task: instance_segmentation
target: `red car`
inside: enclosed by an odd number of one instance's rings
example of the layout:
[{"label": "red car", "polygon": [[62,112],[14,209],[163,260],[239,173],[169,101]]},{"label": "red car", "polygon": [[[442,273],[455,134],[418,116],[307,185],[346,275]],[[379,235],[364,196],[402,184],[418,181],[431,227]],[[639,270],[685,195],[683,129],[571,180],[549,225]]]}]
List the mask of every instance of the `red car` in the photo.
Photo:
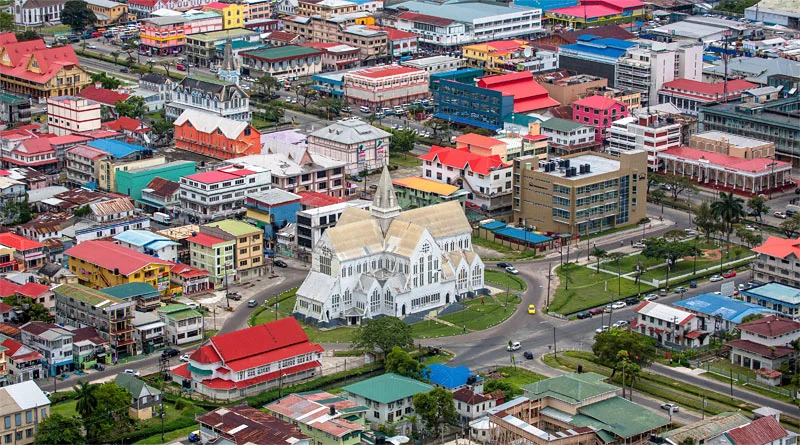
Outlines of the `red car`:
[{"label": "red car", "polygon": [[595,308],[588,311],[588,313],[592,315],[596,315],[603,314],[603,308]]},{"label": "red car", "polygon": [[724,278],[732,278],[736,276],[736,272],[735,270],[731,270],[721,276]]}]

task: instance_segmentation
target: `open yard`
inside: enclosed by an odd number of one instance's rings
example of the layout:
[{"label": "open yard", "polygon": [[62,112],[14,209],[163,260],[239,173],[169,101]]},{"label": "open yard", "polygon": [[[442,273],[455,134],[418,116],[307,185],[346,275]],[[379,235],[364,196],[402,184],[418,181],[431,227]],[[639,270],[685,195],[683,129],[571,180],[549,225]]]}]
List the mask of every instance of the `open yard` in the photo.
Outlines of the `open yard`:
[{"label": "open yard", "polygon": [[71,417],[77,414],[76,410],[77,400],[70,400],[51,406],[51,414],[59,414],[66,417]]},{"label": "open yard", "polygon": [[[632,281],[623,278],[619,282],[621,286],[621,294],[618,290],[618,278],[614,275],[603,273],[598,273],[586,267],[571,264],[567,273],[562,265],[557,271],[560,281],[550,305],[550,311],[566,315],[579,311],[609,303],[614,300],[639,293],[639,286]],[[653,289],[650,285],[641,284],[641,292],[645,293]]]},{"label": "open yard", "polygon": [[469,331],[483,330],[496,325],[507,319],[515,312],[520,301],[516,295],[508,294],[508,304],[506,307],[506,296],[504,292],[496,297],[490,296],[476,298],[466,303],[467,309],[458,312],[445,315],[439,318],[460,327],[464,327]]},{"label": "open yard", "polygon": [[485,272],[485,281],[494,285],[499,288],[503,289],[507,288],[512,291],[524,291],[527,289],[527,285],[525,281],[517,276],[508,273],[503,270],[495,270],[487,269]]},{"label": "open yard", "polygon": [[422,165],[422,160],[418,158],[412,154],[405,154],[407,155],[392,153],[390,150],[390,157],[389,159],[390,165],[396,165],[400,167],[417,167]]},{"label": "open yard", "polygon": [[490,261],[505,260],[512,261],[518,259],[524,259],[536,257],[536,251],[533,249],[527,249],[517,250],[516,246],[512,247],[507,244],[509,243],[502,243],[473,235],[472,240],[473,245],[474,245],[497,251],[500,257],[496,258],[481,257],[485,261]]}]

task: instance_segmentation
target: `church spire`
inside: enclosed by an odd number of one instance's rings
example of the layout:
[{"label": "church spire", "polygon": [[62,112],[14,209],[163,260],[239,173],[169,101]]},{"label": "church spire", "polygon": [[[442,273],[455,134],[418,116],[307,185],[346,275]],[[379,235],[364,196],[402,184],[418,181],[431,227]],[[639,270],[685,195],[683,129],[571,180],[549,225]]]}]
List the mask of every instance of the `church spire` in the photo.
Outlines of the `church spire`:
[{"label": "church spire", "polygon": [[382,173],[377,186],[371,209],[372,216],[378,219],[383,233],[386,234],[392,219],[400,214],[401,208],[398,203],[390,175],[387,166],[384,166]]},{"label": "church spire", "polygon": [[230,38],[225,41],[223,61],[218,70],[218,76],[221,80],[239,85],[239,71],[232,53],[232,46]]},{"label": "church spire", "polygon": [[222,69],[229,71],[235,70],[234,60],[232,54],[232,45],[230,40],[226,40],[224,48],[224,54],[222,66]]}]

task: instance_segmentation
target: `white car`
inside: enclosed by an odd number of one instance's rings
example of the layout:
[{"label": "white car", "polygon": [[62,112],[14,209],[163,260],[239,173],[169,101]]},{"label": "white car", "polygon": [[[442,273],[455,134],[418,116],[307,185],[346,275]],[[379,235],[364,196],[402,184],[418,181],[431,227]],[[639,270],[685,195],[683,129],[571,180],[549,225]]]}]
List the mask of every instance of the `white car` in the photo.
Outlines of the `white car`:
[{"label": "white car", "polygon": [[684,230],[688,235],[693,236],[697,235],[699,233],[696,230],[692,229],[686,229]]},{"label": "white car", "polygon": [[616,302],[611,305],[612,309],[621,309],[626,307],[626,306],[625,302],[621,301],[617,301],[619,302]]},{"label": "white car", "polygon": [[719,275],[713,275],[710,279],[711,282],[715,282],[722,281],[723,279],[723,277]]},{"label": "white car", "polygon": [[679,407],[677,404],[673,403],[664,403],[660,405],[662,409],[673,412],[677,412],[679,411]]},{"label": "white car", "polygon": [[643,298],[644,301],[654,301],[658,299],[658,295],[656,294],[650,294]]},{"label": "white car", "polygon": [[628,322],[624,320],[620,320],[614,323],[613,323],[612,327],[616,328],[620,328],[625,326],[629,323]]},{"label": "white car", "polygon": [[285,102],[290,103],[292,102],[292,98],[291,97],[287,97],[285,100]]},{"label": "white car", "polygon": [[185,354],[181,356],[180,359],[181,362],[189,362],[189,354]]},{"label": "white car", "polygon": [[638,242],[633,244],[633,247],[638,249],[642,249],[646,248],[646,245],[642,242]]},{"label": "white car", "polygon": [[519,271],[515,268],[513,266],[509,266],[505,268],[505,271],[510,274],[515,275],[519,274]]},{"label": "white car", "polygon": [[90,49],[97,49],[97,46],[93,44],[89,44],[88,46],[87,44],[87,48]]},{"label": "white car", "polygon": [[132,369],[125,369],[123,372],[123,373],[133,375],[136,377],[138,377],[141,375],[139,371]]},{"label": "white car", "polygon": [[740,283],[739,285],[738,283],[738,290],[740,291],[745,290],[746,287],[744,283]]},{"label": "white car", "polygon": [[609,326],[605,325],[604,325],[600,328],[598,328],[594,331],[598,334],[609,330]]},{"label": "white car", "polygon": [[756,231],[756,228],[754,226],[750,225],[746,225],[745,228],[746,230],[751,231]]},{"label": "white car", "polygon": [[513,342],[513,343],[507,346],[507,351],[515,351],[520,349],[521,347],[521,346],[520,342]]}]

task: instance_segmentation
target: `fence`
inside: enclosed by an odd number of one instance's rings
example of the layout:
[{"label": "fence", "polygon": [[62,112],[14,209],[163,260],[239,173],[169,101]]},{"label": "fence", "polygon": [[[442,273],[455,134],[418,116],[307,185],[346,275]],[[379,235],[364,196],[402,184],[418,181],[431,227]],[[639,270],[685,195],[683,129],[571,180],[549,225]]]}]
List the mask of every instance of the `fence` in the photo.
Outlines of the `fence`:
[{"label": "fence", "polygon": [[728,378],[732,378],[734,381],[742,383],[745,385],[759,388],[787,397],[792,398],[793,396],[791,389],[777,387],[757,381],[754,376],[745,374],[738,372],[734,372],[730,369],[718,368],[713,366],[707,362],[706,367],[707,372],[719,375]]}]

